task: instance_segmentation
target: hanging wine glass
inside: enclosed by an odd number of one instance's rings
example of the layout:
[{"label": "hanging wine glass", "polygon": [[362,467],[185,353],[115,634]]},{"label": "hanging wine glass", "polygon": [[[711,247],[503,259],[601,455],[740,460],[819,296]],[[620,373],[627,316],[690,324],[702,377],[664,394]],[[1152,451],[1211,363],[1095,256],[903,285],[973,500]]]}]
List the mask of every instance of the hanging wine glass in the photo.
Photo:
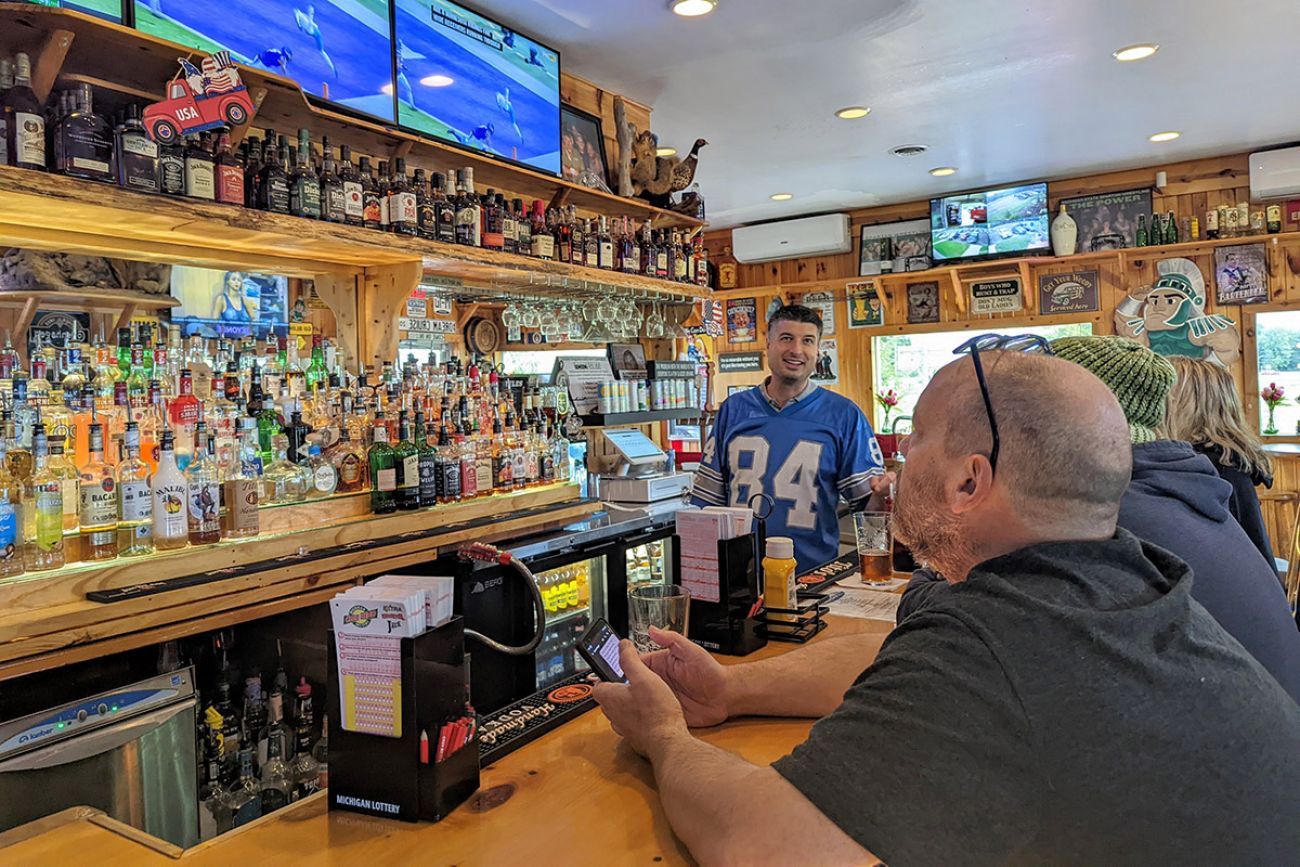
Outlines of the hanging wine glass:
[{"label": "hanging wine glass", "polygon": [[507,328],[512,330],[518,328],[521,324],[521,313],[515,301],[511,300],[504,309],[502,315],[502,322]]},{"label": "hanging wine glass", "polygon": [[664,337],[664,320],[659,311],[659,306],[657,301],[652,303],[651,308],[651,312],[645,323],[645,334],[648,339],[658,339]]},{"label": "hanging wine glass", "polygon": [[521,326],[534,329],[539,327],[541,318],[538,304],[535,302],[530,302],[524,306],[521,315]]},{"label": "hanging wine glass", "polygon": [[540,316],[539,327],[544,338],[549,342],[555,342],[559,337],[561,333],[560,323],[555,308],[549,308]]}]

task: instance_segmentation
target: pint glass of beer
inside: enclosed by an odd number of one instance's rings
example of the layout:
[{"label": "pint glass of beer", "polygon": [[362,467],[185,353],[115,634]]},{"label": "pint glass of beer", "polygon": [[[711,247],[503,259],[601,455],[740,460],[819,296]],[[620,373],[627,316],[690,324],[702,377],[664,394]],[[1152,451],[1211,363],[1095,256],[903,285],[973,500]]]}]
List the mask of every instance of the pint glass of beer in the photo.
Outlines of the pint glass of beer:
[{"label": "pint glass of beer", "polygon": [[857,548],[861,563],[862,581],[867,584],[881,584],[889,581],[892,576],[892,541],[891,512],[860,512],[854,514]]}]

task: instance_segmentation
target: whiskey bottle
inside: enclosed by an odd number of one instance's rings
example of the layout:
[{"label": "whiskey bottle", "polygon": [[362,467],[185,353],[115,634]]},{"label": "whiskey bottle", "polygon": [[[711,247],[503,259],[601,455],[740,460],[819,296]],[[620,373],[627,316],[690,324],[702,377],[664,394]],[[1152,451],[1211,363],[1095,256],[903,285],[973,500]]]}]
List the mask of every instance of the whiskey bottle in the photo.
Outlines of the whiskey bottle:
[{"label": "whiskey bottle", "polygon": [[421,506],[419,460],[419,448],[416,443],[409,415],[405,410],[399,414],[399,441],[393,449],[393,460],[396,473],[396,488],[397,508],[404,511],[417,509]]},{"label": "whiskey bottle", "polygon": [[371,163],[368,156],[361,156],[360,161],[360,182],[362,197],[362,224],[366,229],[383,229],[381,198],[381,193],[376,181]]},{"label": "whiskey bottle", "polygon": [[104,433],[102,424],[92,423],[89,428],[90,456],[88,462],[79,469],[80,533],[82,541],[82,558],[91,561],[109,559],[117,556],[118,550],[117,534],[118,498],[113,468],[104,459]]},{"label": "whiskey bottle", "polygon": [[451,243],[456,243],[456,217],[454,204],[448,199],[445,187],[445,178],[441,173],[436,172],[432,173],[432,191],[431,195],[434,212],[434,236],[436,240]]},{"label": "whiskey bottle", "polygon": [[4,109],[5,97],[14,84],[13,63],[9,58],[0,56],[0,165],[10,165],[8,137],[9,122],[7,113]]},{"label": "whiskey bottle", "polygon": [[397,507],[395,494],[396,488],[396,472],[393,450],[388,443],[388,429],[381,415],[376,418],[373,430],[373,442],[368,451],[368,457],[371,485],[371,509],[374,514],[383,514],[394,512]]},{"label": "whiskey bottle", "polygon": [[512,252],[526,256],[531,256],[531,224],[527,214],[524,210],[522,199],[515,198],[511,202],[510,209],[514,225],[513,229],[514,235],[514,240]]},{"label": "whiskey bottle", "polygon": [[290,193],[289,180],[280,162],[279,151],[274,142],[273,133],[269,130],[264,147],[264,161],[258,180],[258,196],[257,207],[262,210],[284,214],[290,213]]},{"label": "whiskey bottle", "polygon": [[260,140],[254,136],[249,136],[245,143],[247,147],[247,157],[244,174],[245,207],[258,208],[259,188],[259,179],[262,167],[262,148]]},{"label": "whiskey bottle", "polygon": [[211,201],[215,200],[216,189],[215,184],[215,164],[211,149],[211,136],[207,132],[198,137],[190,136],[184,155],[185,177],[185,196]]},{"label": "whiskey bottle", "polygon": [[245,167],[232,148],[229,132],[222,130],[218,140],[218,153],[215,163],[215,201],[239,206],[243,206],[246,200],[244,184],[245,180]]},{"label": "whiskey bottle", "polygon": [[482,231],[482,237],[481,244],[484,248],[499,251],[504,249],[504,237],[502,223],[502,214],[494,190],[489,188],[486,194],[480,200]]},{"label": "whiskey bottle", "polygon": [[606,217],[602,215],[599,219],[599,229],[596,237],[597,243],[597,267],[607,270],[613,270],[615,267],[613,239],[609,231]]},{"label": "whiskey bottle", "polygon": [[423,168],[415,168],[412,184],[415,193],[417,221],[416,226],[418,236],[427,239],[435,239],[437,231],[436,212]]},{"label": "whiskey bottle", "polygon": [[3,103],[3,113],[6,119],[6,147],[9,164],[22,168],[40,171],[47,169],[45,121],[41,105],[31,86],[31,66],[28,54],[20,52],[15,57],[14,83],[5,95]]},{"label": "whiskey bottle", "polygon": [[122,121],[115,129],[118,184],[124,188],[154,193],[160,192],[159,171],[159,147],[147,135],[140,119],[139,106],[130,104]]},{"label": "whiskey bottle", "polygon": [[540,200],[534,200],[532,207],[531,226],[531,255],[538,258],[549,261],[555,259],[555,236],[547,225],[544,203]]},{"label": "whiskey bottle", "polygon": [[56,133],[56,150],[59,157],[57,169],[70,176],[91,180],[112,182],[114,178],[114,139],[111,127],[105,119],[93,111],[93,98],[90,84],[79,84],[74,93],[75,108],[61,120]]},{"label": "whiskey bottle", "polygon": [[355,166],[352,162],[350,147],[345,144],[340,146],[339,175],[343,189],[344,199],[345,220],[347,224],[359,226],[363,224],[364,211],[364,200],[362,184]]},{"label": "whiskey bottle", "polygon": [[380,231],[391,232],[391,214],[390,209],[391,179],[389,173],[389,162],[381,159],[378,163],[378,172],[376,182],[376,191],[378,195]]},{"label": "whiskey bottle", "polygon": [[397,234],[412,236],[418,233],[418,216],[417,195],[411,187],[407,177],[404,157],[398,157],[394,160],[393,173],[390,181],[388,202],[389,218],[389,230]]},{"label": "whiskey bottle", "polygon": [[477,246],[480,233],[478,210],[474,203],[472,193],[466,190],[465,170],[459,170],[457,174],[456,187],[454,201],[455,217],[456,243],[468,246]]},{"label": "whiskey bottle", "polygon": [[290,197],[290,214],[311,219],[321,219],[321,193],[320,182],[312,162],[308,129],[299,129],[295,164],[292,174]]},{"label": "whiskey bottle", "polygon": [[321,212],[322,219],[335,223],[343,223],[347,222],[346,201],[346,193],[342,177],[338,174],[331,146],[328,137],[322,137],[322,168],[320,178]]}]

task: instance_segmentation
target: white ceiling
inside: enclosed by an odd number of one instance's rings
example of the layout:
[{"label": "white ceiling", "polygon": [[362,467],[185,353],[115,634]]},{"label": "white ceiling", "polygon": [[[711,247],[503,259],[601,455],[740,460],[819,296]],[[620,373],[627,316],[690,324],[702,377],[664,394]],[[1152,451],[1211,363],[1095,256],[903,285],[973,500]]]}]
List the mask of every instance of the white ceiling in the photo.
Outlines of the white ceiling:
[{"label": "white ceiling", "polygon": [[[713,14],[691,20],[669,13],[667,0],[478,0],[480,8],[561,49],[564,69],[651,105],[660,141],[685,151],[696,137],[707,138],[698,173],[712,226],[721,227],[804,214],[927,198],[940,193],[1028,179],[1059,177],[1232,152],[1300,139],[1295,82],[1300,36],[1300,4],[1293,0],[985,0],[721,0]],[[1161,50],[1150,60],[1120,64],[1110,52],[1136,42],[1158,42]],[[832,116],[837,108],[860,103],[873,109],[864,120],[844,121]],[[925,143],[930,151],[905,160],[887,152],[903,143]],[[1171,128],[1183,133],[1174,143],[1150,144],[1148,135]],[[959,174],[939,180],[927,171],[942,164],[959,167]],[[769,201],[774,192],[794,193],[792,201]]]}]

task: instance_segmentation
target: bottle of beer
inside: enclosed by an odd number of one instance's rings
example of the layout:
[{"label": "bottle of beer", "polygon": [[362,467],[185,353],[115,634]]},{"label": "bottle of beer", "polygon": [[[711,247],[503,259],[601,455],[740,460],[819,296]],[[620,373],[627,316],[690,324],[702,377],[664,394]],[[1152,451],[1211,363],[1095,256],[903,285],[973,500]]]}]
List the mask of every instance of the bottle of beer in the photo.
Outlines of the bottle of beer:
[{"label": "bottle of beer", "polygon": [[1138,225],[1136,231],[1135,246],[1140,247],[1144,247],[1149,245],[1148,234],[1145,215],[1139,215],[1138,220]]},{"label": "bottle of beer", "polygon": [[1169,244],[1174,244],[1179,242],[1179,236],[1177,226],[1177,221],[1174,213],[1171,209],[1167,214],[1165,228],[1164,243]]}]

